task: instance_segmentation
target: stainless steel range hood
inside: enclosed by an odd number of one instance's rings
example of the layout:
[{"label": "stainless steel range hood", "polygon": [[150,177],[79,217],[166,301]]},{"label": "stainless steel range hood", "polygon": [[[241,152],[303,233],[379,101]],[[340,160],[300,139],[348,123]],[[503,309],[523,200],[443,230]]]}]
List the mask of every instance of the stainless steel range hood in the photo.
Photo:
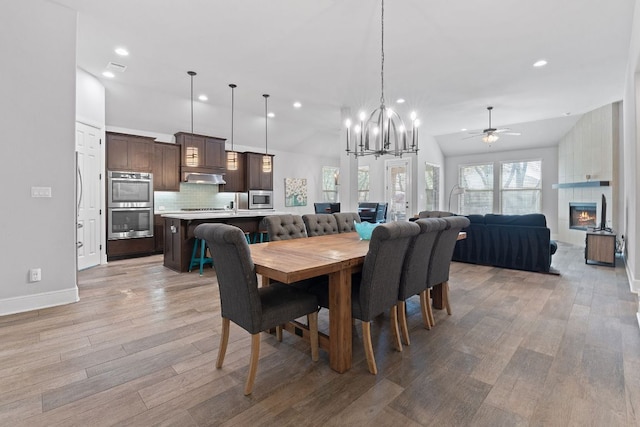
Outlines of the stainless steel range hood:
[{"label": "stainless steel range hood", "polygon": [[222,175],[221,174],[217,174],[199,173],[194,172],[186,174],[186,180],[185,182],[189,183],[206,184],[217,185],[222,184],[226,184]]}]

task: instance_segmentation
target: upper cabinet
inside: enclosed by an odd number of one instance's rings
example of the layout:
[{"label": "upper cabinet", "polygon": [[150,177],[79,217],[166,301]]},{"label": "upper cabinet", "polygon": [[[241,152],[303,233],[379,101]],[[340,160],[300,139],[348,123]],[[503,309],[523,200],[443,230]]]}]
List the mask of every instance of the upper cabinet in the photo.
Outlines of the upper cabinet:
[{"label": "upper cabinet", "polygon": [[153,183],[154,191],[180,191],[180,145],[176,144],[155,142],[154,146]]},{"label": "upper cabinet", "polygon": [[245,153],[237,153],[237,161],[235,169],[229,169],[227,164],[226,171],[224,177],[226,184],[220,186],[220,192],[247,192],[246,175],[246,157]]},{"label": "upper cabinet", "polygon": [[246,162],[247,166],[246,171],[247,189],[252,190],[273,190],[273,155],[268,155],[271,159],[270,165],[270,169],[265,171],[263,160],[264,154],[254,153],[246,153]]},{"label": "upper cabinet", "polygon": [[106,166],[108,170],[123,171],[148,172],[152,172],[154,155],[154,138],[106,132],[106,137]]},{"label": "upper cabinet", "polygon": [[226,156],[225,153],[225,139],[193,134],[189,133],[180,132],[175,134],[177,144],[181,145],[181,159],[182,175],[191,172],[216,173],[222,173],[225,167]]}]

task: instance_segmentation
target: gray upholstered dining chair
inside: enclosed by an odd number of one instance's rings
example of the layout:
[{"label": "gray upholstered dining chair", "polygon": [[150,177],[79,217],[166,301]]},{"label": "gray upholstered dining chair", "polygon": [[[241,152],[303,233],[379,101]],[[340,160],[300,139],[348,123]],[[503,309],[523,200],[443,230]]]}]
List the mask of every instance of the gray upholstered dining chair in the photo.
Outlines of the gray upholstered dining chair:
[{"label": "gray upholstered dining chair", "polygon": [[[398,351],[402,351],[397,322],[397,302],[399,285],[405,254],[412,238],[420,233],[420,228],[417,224],[410,222],[392,222],[378,225],[373,231],[361,273],[352,276],[352,317],[362,321],[363,344],[369,371],[373,374],[377,374],[377,368],[373,351],[371,336],[370,323],[376,316],[391,308],[391,327],[395,344]],[[318,299],[321,306],[328,307],[328,286],[314,285],[309,289],[318,295]]]},{"label": "gray upholstered dining chair", "polygon": [[355,212],[341,212],[339,213],[333,213],[337,223],[339,232],[341,233],[357,231],[355,230],[354,221],[360,224],[361,220],[359,215]]},{"label": "gray upholstered dining chair", "polygon": [[272,215],[264,217],[262,221],[267,230],[269,241],[287,240],[292,239],[307,237],[305,225],[301,216],[300,215],[285,214],[281,215]]},{"label": "gray upholstered dining chair", "polygon": [[260,345],[260,332],[273,328],[303,316],[307,315],[311,343],[312,361],[318,361],[318,304],[316,296],[291,286],[275,282],[266,287],[259,287],[249,247],[243,232],[239,228],[225,224],[201,224],[195,228],[194,232],[197,237],[206,241],[216,261],[216,272],[221,302],[222,330],[216,368],[222,368],[228,342],[230,321],[235,323],[252,334],[249,371],[244,391],[245,395],[251,394],[257,370]]},{"label": "gray upholstered dining chair", "polygon": [[306,231],[309,237],[333,234],[337,234],[339,232],[337,223],[333,214],[306,214],[302,216],[302,218],[305,225]]},{"label": "gray upholstered dining chair", "polygon": [[431,329],[430,317],[432,317],[430,299],[428,299],[427,274],[434,246],[441,233],[447,226],[447,222],[439,218],[426,218],[415,221],[420,227],[420,234],[413,239],[408,247],[404,262],[398,296],[398,317],[401,334],[405,344],[410,344],[406,314],[406,308],[405,301],[412,296],[419,294],[423,321],[425,328]]},{"label": "gray upholstered dining chair", "polygon": [[[434,246],[430,263],[427,275],[427,284],[429,288],[442,283],[442,298],[448,314],[452,314],[449,301],[449,276],[451,261],[460,230],[469,226],[470,220],[464,216],[452,216],[441,218],[447,222],[447,227],[441,233]],[[435,325],[435,320],[432,315],[430,320],[432,325]]]}]

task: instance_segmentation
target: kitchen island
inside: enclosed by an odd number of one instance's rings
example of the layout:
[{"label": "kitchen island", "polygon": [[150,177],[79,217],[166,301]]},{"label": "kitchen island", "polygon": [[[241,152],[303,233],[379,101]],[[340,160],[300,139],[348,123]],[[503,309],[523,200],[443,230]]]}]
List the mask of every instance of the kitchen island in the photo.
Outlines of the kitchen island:
[{"label": "kitchen island", "polygon": [[253,233],[260,231],[260,222],[266,216],[287,214],[287,212],[279,212],[271,210],[240,210],[234,211],[179,212],[162,214],[164,221],[164,266],[178,272],[188,272],[194,241],[194,228],[203,223],[223,223],[236,226],[246,232]]}]

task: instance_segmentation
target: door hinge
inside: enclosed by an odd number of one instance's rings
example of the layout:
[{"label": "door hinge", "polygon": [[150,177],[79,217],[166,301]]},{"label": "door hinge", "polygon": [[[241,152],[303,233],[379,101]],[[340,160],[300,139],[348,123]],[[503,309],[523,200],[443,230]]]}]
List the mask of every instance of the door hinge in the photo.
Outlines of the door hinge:
[{"label": "door hinge", "polygon": [[99,209],[99,215],[102,215],[102,211],[103,210]]},{"label": "door hinge", "polygon": [[99,141],[99,145],[103,144],[102,143],[102,139],[100,137]]},{"label": "door hinge", "polygon": [[102,250],[102,244],[100,244],[99,247],[100,250]]}]

